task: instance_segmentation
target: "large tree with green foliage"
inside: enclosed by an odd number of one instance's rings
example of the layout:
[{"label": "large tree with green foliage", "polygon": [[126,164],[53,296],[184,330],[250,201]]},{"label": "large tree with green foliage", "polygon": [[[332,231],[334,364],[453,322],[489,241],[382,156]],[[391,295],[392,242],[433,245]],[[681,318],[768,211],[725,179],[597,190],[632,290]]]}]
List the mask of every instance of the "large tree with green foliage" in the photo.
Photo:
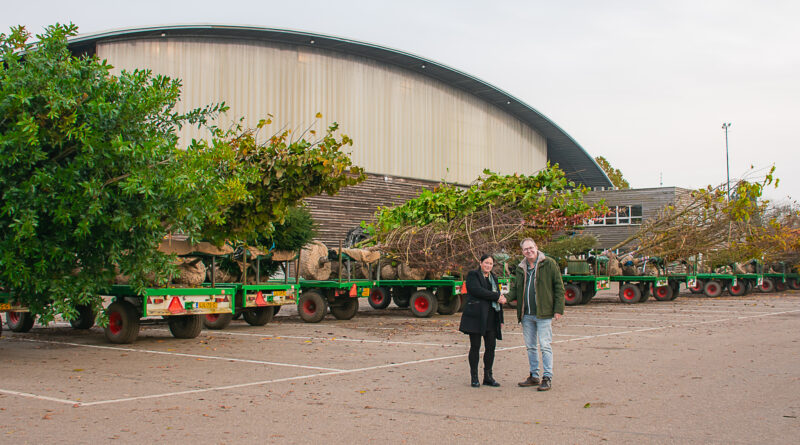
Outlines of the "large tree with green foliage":
[{"label": "large tree with green foliage", "polygon": [[34,45],[23,27],[13,28],[8,35],[0,35],[0,187],[0,284],[47,323],[58,311],[72,318],[77,304],[100,305],[99,294],[106,290],[118,272],[129,276],[136,289],[142,289],[149,280],[163,278],[173,271],[173,258],[156,249],[166,233],[179,232],[194,238],[208,238],[220,244],[225,239],[246,242],[272,232],[272,222],[283,222],[285,212],[306,196],[322,192],[335,193],[340,187],[363,179],[363,174],[340,149],[350,138],[335,139],[333,124],[320,141],[289,140],[289,132],[279,133],[260,143],[256,131],[238,129],[222,132],[210,126],[212,141],[192,141],[186,148],[178,148],[177,130],[184,125],[207,126],[208,120],[226,109],[222,103],[182,113],[175,110],[180,96],[181,81],[139,70],[111,75],[111,66],[93,57],[73,57],[67,46],[67,38],[77,32],[75,25],[56,25],[47,28]]}]

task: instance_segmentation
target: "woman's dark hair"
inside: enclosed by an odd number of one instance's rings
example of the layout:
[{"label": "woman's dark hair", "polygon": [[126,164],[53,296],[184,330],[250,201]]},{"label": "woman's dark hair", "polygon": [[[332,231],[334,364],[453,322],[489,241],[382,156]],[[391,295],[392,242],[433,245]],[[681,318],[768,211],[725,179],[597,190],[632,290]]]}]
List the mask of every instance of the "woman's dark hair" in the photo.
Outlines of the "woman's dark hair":
[{"label": "woman's dark hair", "polygon": [[481,263],[486,260],[484,259],[492,258],[494,262],[494,260],[493,256],[490,254],[484,254],[480,257],[480,261]]}]

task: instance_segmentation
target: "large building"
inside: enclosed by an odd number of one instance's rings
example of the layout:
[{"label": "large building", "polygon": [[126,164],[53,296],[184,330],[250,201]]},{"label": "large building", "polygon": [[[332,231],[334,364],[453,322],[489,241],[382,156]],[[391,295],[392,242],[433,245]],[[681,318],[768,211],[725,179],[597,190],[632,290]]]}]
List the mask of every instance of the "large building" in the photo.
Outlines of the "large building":
[{"label": "large building", "polygon": [[[223,101],[231,108],[218,122],[222,127],[242,117],[249,127],[268,115],[274,115],[272,129],[315,129],[318,134],[333,120],[355,141],[351,158],[371,175],[369,182],[342,195],[356,206],[321,197],[308,201],[322,226],[322,240],[333,241],[363,218],[368,218],[377,206],[403,201],[422,188],[444,180],[460,184],[471,184],[485,168],[504,174],[531,174],[543,168],[547,161],[559,164],[571,180],[592,188],[612,186],[608,178],[587,152],[561,128],[530,106],[486,82],[433,61],[381,46],[311,33],[263,28],[211,25],[180,25],[110,31],[71,39],[71,51],[80,54],[95,54],[120,70],[146,69],[184,81],[180,109],[185,110]],[[182,129],[182,140],[200,136],[196,129]],[[323,119],[313,118],[319,112]]]}]

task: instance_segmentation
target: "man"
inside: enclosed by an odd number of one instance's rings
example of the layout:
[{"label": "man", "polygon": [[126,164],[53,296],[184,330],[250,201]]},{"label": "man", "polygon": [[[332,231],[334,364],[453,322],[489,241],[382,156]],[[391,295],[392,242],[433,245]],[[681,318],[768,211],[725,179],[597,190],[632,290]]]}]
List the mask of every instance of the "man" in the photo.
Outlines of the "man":
[{"label": "man", "polygon": [[[553,361],[551,345],[552,337],[552,319],[558,320],[563,316],[565,290],[558,265],[555,260],[538,251],[537,245],[533,239],[527,238],[522,241],[521,246],[524,258],[515,270],[515,278],[511,286],[507,297],[507,301],[517,301],[517,311],[518,321],[522,323],[523,331],[530,367],[530,373],[526,380],[518,384],[523,387],[538,386],[539,392],[551,389]],[[540,382],[538,348],[541,347],[543,374]]]}]

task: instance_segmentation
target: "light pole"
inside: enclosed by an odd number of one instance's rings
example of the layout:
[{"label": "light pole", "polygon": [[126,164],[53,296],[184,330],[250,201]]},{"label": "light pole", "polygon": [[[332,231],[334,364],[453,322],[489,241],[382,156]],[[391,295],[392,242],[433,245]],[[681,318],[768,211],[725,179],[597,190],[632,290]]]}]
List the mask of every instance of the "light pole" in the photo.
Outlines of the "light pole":
[{"label": "light pole", "polygon": [[728,129],[731,125],[731,123],[723,123],[721,128],[725,130],[725,137],[726,159],[726,166],[727,186],[726,191],[727,189],[727,200],[730,201],[730,184],[729,167],[728,144]]}]

